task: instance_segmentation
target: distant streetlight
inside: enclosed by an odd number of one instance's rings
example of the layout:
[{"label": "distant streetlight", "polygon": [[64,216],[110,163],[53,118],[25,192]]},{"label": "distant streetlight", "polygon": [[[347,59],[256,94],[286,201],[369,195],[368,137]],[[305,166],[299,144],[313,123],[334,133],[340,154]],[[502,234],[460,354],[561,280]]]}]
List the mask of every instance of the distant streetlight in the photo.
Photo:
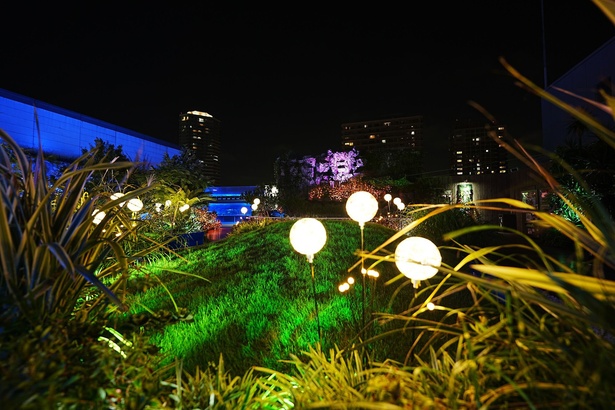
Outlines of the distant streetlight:
[{"label": "distant streetlight", "polygon": [[303,218],[295,222],[291,228],[289,235],[291,244],[295,250],[299,253],[306,255],[309,264],[311,268],[311,273],[315,311],[317,322],[318,337],[320,343],[321,337],[321,333],[316,292],[313,260],[315,254],[320,251],[325,244],[327,239],[326,231],[321,222],[313,218]]},{"label": "distant streetlight", "polygon": [[390,213],[390,202],[392,198],[391,194],[388,193],[384,195],[384,198],[386,202],[387,200],[388,208],[388,213]]},{"label": "distant streetlight", "polygon": [[[405,209],[405,205],[403,202],[399,201],[397,204],[397,207],[399,212],[403,211]],[[399,228],[397,229],[401,229],[403,224],[401,212],[399,215],[398,222],[399,220]]]},{"label": "distant streetlight", "polygon": [[414,287],[417,288],[421,280],[425,280],[431,278],[438,272],[442,259],[440,252],[436,245],[428,239],[421,237],[409,237],[400,242],[395,251],[395,263],[400,272],[410,279]]}]

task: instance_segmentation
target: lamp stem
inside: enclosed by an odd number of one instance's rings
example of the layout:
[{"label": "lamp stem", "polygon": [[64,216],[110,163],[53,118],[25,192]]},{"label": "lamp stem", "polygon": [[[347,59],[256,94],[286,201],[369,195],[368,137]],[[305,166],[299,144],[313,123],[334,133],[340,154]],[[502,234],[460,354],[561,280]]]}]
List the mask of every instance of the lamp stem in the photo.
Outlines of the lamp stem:
[{"label": "lamp stem", "polygon": [[364,224],[360,222],[361,240],[361,264],[362,286],[362,306],[361,304],[362,310],[362,332],[364,331],[365,325],[365,309],[366,289],[365,291],[366,282],[365,278],[366,274],[364,267],[364,254],[363,256],[364,248]]},{"label": "lamp stem", "polygon": [[317,322],[318,338],[320,344],[321,342],[321,333],[319,317],[318,307],[316,295],[315,277],[314,272],[314,266],[312,261],[310,261],[311,271],[312,282],[313,292],[314,301],[315,309],[315,313]]}]

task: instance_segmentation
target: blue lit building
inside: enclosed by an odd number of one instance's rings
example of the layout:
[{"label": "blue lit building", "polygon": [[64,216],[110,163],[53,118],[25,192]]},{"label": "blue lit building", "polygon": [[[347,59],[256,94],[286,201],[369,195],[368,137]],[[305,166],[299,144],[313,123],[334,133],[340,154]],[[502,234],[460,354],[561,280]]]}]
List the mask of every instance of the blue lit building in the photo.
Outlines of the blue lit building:
[{"label": "blue lit building", "polygon": [[[15,140],[22,148],[39,150],[39,131],[41,144],[45,154],[54,154],[66,159],[73,159],[82,155],[82,149],[88,149],[95,144],[95,140],[99,138],[117,147],[121,145],[125,155],[132,161],[146,161],[152,164],[158,164],[166,153],[170,156],[181,154],[179,146],[71,111],[5,90],[0,89],[0,128]],[[37,131],[37,118],[39,126]]]},{"label": "blue lit building", "polygon": [[[252,216],[251,204],[247,203],[242,197],[243,193],[255,190],[257,186],[227,186],[217,187],[213,186],[206,189],[206,193],[212,198],[208,205],[208,211],[217,213],[218,220],[225,226],[231,226],[242,220],[242,218]],[[241,212],[243,206],[247,210],[245,214]]]}]

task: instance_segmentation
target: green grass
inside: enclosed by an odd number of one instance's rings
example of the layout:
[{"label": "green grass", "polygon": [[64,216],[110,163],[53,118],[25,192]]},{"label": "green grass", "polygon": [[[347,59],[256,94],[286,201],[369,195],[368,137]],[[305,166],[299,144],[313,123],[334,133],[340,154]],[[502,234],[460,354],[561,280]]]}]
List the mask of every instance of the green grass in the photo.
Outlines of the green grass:
[{"label": "green grass", "polygon": [[[310,266],[305,256],[294,251],[289,240],[289,233],[294,221],[284,221],[183,252],[182,258],[163,259],[147,267],[163,282],[133,296],[131,314],[156,313],[175,310],[173,301],[192,315],[194,320],[169,322],[162,327],[145,327],[152,335],[152,340],[168,356],[183,359],[185,369],[189,371],[218,361],[221,354],[229,371],[239,374],[256,365],[286,371],[283,360],[316,345],[319,340]],[[370,312],[390,311],[389,304],[396,286],[385,286],[384,282],[400,275],[393,263],[382,263],[377,266],[381,278],[366,280],[365,305],[363,301],[360,267],[347,272],[359,259],[357,252],[361,246],[361,233],[357,222],[323,220],[328,239],[324,247],[314,258],[315,283],[323,350],[336,347],[346,348],[358,343],[364,321],[360,307],[366,307],[365,325],[371,321]],[[364,229],[365,250],[373,249],[390,237],[394,231],[376,224],[367,224]],[[414,295],[413,289],[407,288],[395,300],[398,309],[404,309]],[[342,294],[337,287],[352,275],[356,281],[350,291]],[[394,253],[394,243],[388,249]],[[181,271],[194,276],[188,276],[175,271]]]}]

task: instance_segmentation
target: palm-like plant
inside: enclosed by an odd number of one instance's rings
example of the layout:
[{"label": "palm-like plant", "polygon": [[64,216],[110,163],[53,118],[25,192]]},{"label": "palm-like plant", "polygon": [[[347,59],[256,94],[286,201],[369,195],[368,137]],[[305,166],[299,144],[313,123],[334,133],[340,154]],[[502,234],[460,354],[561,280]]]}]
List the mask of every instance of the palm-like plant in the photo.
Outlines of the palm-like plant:
[{"label": "palm-like plant", "polygon": [[65,319],[70,317],[87,288],[94,289],[86,308],[79,311],[83,318],[96,307],[103,307],[103,301],[110,301],[121,309],[125,308],[118,292],[127,273],[130,261],[120,243],[134,232],[130,215],[125,213],[119,205],[146,192],[148,187],[134,190],[120,199],[114,200],[98,195],[91,197],[85,189],[89,176],[98,171],[130,169],[135,164],[128,162],[98,162],[94,155],[86,154],[76,160],[53,182],[48,181],[42,149],[32,161],[9,135],[0,130],[0,136],[5,144],[0,152],[0,193],[2,200],[0,211],[0,261],[2,268],[0,279],[0,295],[3,305],[12,307],[3,310],[1,318],[3,324],[28,323],[32,325],[45,323],[51,318]]}]

